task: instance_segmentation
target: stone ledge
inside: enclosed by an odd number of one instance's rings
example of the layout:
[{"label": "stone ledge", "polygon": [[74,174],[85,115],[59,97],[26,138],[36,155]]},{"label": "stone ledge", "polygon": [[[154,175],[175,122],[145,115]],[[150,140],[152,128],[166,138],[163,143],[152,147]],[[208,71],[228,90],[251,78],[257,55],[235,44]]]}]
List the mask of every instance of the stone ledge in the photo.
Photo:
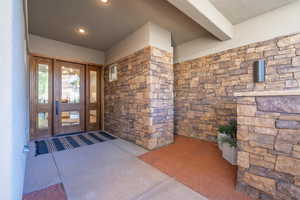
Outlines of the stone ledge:
[{"label": "stone ledge", "polygon": [[234,93],[234,96],[237,97],[248,97],[265,96],[300,96],[300,89],[296,89],[298,90],[293,90],[275,91],[260,91],[242,92],[238,92]]}]

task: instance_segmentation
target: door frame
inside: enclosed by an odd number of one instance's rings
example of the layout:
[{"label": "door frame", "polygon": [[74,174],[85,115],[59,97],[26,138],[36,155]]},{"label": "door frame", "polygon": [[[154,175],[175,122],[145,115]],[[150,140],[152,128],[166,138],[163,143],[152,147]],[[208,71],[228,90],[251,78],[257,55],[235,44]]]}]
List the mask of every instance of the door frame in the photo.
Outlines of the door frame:
[{"label": "door frame", "polygon": [[[51,137],[55,136],[54,132],[54,128],[53,115],[49,116],[49,124],[51,124],[49,127],[48,134],[40,136],[36,121],[37,121],[36,113],[37,113],[37,88],[37,82],[35,59],[43,59],[51,61],[51,73],[54,73],[54,68],[55,62],[65,62],[84,65],[84,70],[85,74],[84,76],[86,83],[88,80],[86,79],[88,66],[93,67],[98,67],[98,91],[97,89],[98,95],[98,106],[97,104],[99,114],[98,117],[99,130],[104,130],[104,65],[86,62],[80,60],[76,60],[61,58],[52,57],[41,54],[35,53],[29,53],[30,65],[29,75],[30,79],[30,110],[30,140],[32,140],[44,138]],[[51,108],[49,112],[54,113],[54,98],[53,92],[49,94],[49,104],[51,101]],[[86,101],[87,98],[86,93],[87,88],[84,88],[85,92],[84,91],[85,117],[84,119],[88,119],[88,112],[86,112],[87,108]],[[49,74],[51,82],[51,89],[53,91],[52,87],[54,87],[54,81],[53,79],[54,75]],[[89,131],[86,120],[85,120],[84,125],[84,131]]]}]

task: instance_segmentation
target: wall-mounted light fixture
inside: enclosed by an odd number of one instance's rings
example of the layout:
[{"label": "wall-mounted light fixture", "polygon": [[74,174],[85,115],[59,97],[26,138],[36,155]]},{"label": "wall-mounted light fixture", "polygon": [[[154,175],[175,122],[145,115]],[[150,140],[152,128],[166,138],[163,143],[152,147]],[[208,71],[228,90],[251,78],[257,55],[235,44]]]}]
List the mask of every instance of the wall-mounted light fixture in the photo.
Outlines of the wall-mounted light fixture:
[{"label": "wall-mounted light fixture", "polygon": [[110,66],[109,67],[109,82],[116,81],[118,78],[117,65],[115,64]]},{"label": "wall-mounted light fixture", "polygon": [[259,61],[255,61],[254,64],[253,68],[254,82],[260,83],[258,82],[264,82],[265,80],[266,68],[266,64],[265,60],[257,60]]}]

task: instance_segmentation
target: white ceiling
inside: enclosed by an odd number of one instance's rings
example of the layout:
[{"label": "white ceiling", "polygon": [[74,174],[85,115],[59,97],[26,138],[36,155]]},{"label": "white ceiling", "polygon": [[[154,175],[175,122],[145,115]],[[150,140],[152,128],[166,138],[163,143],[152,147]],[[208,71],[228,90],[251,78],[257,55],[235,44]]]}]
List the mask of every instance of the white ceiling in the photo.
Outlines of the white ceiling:
[{"label": "white ceiling", "polygon": [[210,0],[217,9],[233,24],[237,24],[259,15],[283,6],[292,2],[298,1],[296,0]]},{"label": "white ceiling", "polygon": [[[110,0],[112,5],[106,6],[101,6],[100,0],[28,0],[29,18],[29,29],[30,33],[44,37],[100,50],[106,50],[149,21],[156,23],[172,32],[172,38],[174,45],[192,40],[204,35],[209,34],[202,27],[164,0]],[[87,28],[89,33],[84,38],[73,31],[79,25]]]},{"label": "white ceiling", "polygon": [[[100,0],[28,0],[29,18],[29,32],[33,34],[52,39],[72,44],[104,51],[108,49],[147,22],[152,21],[172,32],[172,41],[174,46],[193,40],[202,36],[210,35],[207,31],[165,0],[110,0],[112,5],[106,6],[101,6]],[[234,24],[239,23],[268,11],[279,7],[296,0],[210,0],[217,8],[221,12]],[[85,36],[78,35],[74,30],[79,26],[83,26],[88,30],[88,34]]]}]

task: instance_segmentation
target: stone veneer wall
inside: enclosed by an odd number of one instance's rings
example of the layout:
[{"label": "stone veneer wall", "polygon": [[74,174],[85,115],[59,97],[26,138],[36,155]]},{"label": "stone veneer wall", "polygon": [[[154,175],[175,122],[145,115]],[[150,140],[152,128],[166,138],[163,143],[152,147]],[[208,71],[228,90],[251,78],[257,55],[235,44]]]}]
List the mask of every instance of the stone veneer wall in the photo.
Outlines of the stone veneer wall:
[{"label": "stone veneer wall", "polygon": [[173,113],[174,108],[173,87],[173,82],[174,78],[172,61],[173,55],[165,51],[152,47],[147,47],[114,63],[118,66],[118,81],[109,82],[109,67],[105,67],[105,73],[104,77],[105,85],[104,91],[105,95],[105,109],[104,124],[105,130],[120,137],[131,141],[148,149],[154,149],[173,142],[173,128],[174,124]]},{"label": "stone veneer wall", "polygon": [[267,97],[242,97],[238,98],[238,174],[238,190],[245,192],[254,199],[262,199],[267,200],[271,199],[290,200],[300,200],[300,96],[269,96]]},{"label": "stone veneer wall", "polygon": [[[300,80],[300,34],[286,36],[233,49],[174,65],[175,83],[175,134],[190,136],[212,141],[216,141],[217,129],[219,125],[227,123],[231,119],[236,119],[236,98],[233,96],[234,92],[270,90],[286,90],[294,88],[299,88]],[[253,83],[253,62],[259,59],[264,59],[267,61],[266,82],[257,84]]]}]

